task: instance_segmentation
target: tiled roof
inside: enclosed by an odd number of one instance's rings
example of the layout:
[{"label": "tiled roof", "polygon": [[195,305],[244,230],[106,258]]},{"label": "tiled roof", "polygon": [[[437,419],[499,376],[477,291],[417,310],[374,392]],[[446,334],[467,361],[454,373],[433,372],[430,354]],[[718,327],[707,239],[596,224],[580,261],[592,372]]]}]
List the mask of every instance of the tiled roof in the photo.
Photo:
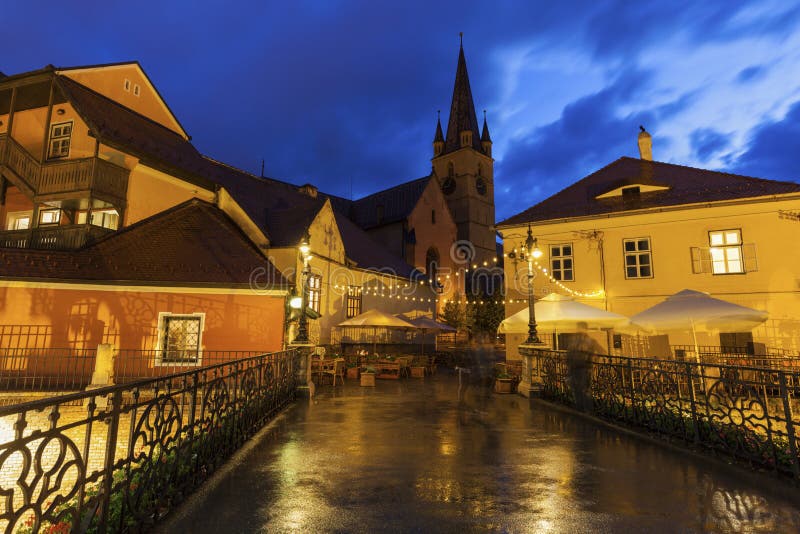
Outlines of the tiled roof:
[{"label": "tiled roof", "polygon": [[[357,224],[363,228],[368,228],[393,223],[405,219],[415,207],[432,177],[425,176],[370,195],[352,202],[348,216]],[[379,206],[384,211],[379,215]]]},{"label": "tiled roof", "polygon": [[355,262],[357,267],[363,269],[381,271],[394,274],[401,277],[410,278],[416,270],[397,255],[391,253],[373,239],[344,215],[338,212],[333,212],[349,259]]},{"label": "tiled roof", "polygon": [[258,280],[271,280],[276,289],[284,289],[288,284],[281,274],[258,250],[227,215],[214,205],[194,199],[141,221],[80,250],[72,251],[53,251],[18,249],[4,249],[0,263],[0,277],[14,279],[47,279],[144,284],[204,285],[241,287],[249,285],[253,271],[263,269],[265,275]]},{"label": "tiled roof", "polygon": [[[630,210],[730,200],[800,192],[800,184],[762,179],[665,163],[623,157],[608,165],[528,209],[497,224],[504,226],[557,219],[605,214]],[[618,188],[636,184],[660,186],[668,189],[642,193],[634,205],[626,205],[621,196],[599,199],[594,197]]]}]

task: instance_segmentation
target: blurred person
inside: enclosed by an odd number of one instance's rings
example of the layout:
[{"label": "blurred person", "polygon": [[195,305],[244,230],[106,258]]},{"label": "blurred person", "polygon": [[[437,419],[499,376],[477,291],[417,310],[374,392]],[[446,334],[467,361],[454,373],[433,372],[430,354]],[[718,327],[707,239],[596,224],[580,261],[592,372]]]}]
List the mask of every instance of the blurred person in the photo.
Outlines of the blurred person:
[{"label": "blurred person", "polygon": [[602,346],[587,334],[588,326],[586,322],[578,322],[575,334],[571,335],[566,347],[566,359],[569,381],[575,400],[575,406],[579,411],[592,412],[591,380],[592,374],[592,355],[604,353]]}]

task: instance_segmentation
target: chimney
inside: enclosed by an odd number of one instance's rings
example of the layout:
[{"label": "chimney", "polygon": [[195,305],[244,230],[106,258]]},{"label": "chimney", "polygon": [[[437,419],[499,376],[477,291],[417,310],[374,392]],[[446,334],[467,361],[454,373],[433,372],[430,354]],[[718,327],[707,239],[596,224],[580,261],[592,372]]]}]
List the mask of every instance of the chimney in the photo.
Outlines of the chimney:
[{"label": "chimney", "polygon": [[638,135],[638,144],[640,156],[642,160],[652,161],[652,139],[651,135],[647,132],[643,126],[640,126],[640,132]]}]

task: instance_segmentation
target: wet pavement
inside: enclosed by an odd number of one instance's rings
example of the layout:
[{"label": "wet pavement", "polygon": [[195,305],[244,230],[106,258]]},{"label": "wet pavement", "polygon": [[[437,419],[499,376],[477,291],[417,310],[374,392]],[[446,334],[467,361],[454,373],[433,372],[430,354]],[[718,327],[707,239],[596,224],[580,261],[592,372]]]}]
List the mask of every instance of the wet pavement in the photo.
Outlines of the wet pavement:
[{"label": "wet pavement", "polygon": [[361,388],[351,380],[344,386],[318,388],[314,401],[302,400],[287,410],[218,483],[196,495],[164,525],[169,532],[754,532],[800,532],[800,513],[796,504],[767,488],[778,483],[767,478],[761,487],[739,480],[734,471],[597,425],[581,417],[510,395],[499,396],[475,385],[459,389],[457,378],[442,372],[434,378],[378,382],[376,388]]}]

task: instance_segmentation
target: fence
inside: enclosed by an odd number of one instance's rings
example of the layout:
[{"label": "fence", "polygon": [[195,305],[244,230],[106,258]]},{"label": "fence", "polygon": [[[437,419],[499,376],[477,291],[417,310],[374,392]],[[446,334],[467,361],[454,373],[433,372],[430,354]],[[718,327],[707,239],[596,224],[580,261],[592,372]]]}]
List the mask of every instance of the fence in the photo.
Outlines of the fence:
[{"label": "fence", "polygon": [[621,421],[705,447],[709,449],[800,480],[797,431],[800,420],[797,416],[800,391],[800,372],[759,367],[609,356],[593,356],[589,368],[577,363],[570,364],[565,352],[538,350],[534,352],[532,375],[541,377],[544,397],[570,404],[581,404],[581,384],[586,382],[583,373],[589,373],[591,387],[588,392],[593,412],[600,416]]},{"label": "fence", "polygon": [[0,408],[0,486],[3,496],[0,506],[0,530],[7,532],[109,532],[145,531],[206,479],[222,462],[294,396],[297,351],[285,351],[242,359],[147,380]]},{"label": "fence", "polygon": [[[21,391],[72,391],[83,390],[92,383],[93,374],[99,363],[97,349],[54,349],[0,348],[0,392]],[[259,355],[259,351],[202,351],[189,358],[177,358],[163,351],[119,349],[110,348],[113,358],[113,371],[110,377],[113,382],[101,381],[103,385],[112,383],[121,384],[148,378],[155,378],[200,367],[218,364]]]}]

